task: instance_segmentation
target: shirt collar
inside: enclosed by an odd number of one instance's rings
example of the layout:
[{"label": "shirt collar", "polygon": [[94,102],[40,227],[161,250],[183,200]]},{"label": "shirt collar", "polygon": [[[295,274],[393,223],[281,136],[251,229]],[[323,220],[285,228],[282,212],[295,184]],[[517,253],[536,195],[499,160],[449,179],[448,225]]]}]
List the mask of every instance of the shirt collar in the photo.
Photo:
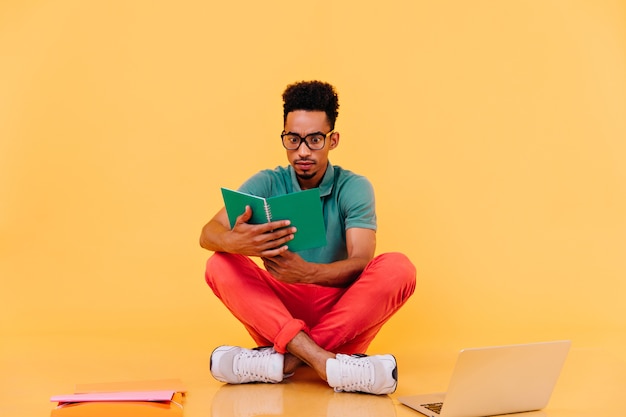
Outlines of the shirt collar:
[{"label": "shirt collar", "polygon": [[[326,171],[322,180],[318,188],[322,197],[330,195],[333,189],[334,181],[334,167],[329,160]],[[293,189],[297,191],[301,191],[302,190],[299,184],[294,170],[291,164],[288,168],[290,173]]]}]

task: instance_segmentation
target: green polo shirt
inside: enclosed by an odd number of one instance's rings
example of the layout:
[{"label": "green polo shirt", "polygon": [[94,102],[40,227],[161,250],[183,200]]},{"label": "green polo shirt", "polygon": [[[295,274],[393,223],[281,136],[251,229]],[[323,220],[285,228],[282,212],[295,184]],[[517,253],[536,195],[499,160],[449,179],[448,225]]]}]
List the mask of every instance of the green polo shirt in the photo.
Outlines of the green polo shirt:
[{"label": "green polo shirt", "polygon": [[[334,166],[329,162],[328,166],[319,188],[321,196],[326,231],[327,243],[325,247],[297,252],[302,258],[310,262],[319,263],[329,263],[347,258],[346,231],[351,228],[363,228],[376,230],[377,226],[376,219],[374,190],[368,179],[338,166]],[[266,198],[301,191],[301,189],[292,166],[263,170],[248,179],[238,190]]]}]

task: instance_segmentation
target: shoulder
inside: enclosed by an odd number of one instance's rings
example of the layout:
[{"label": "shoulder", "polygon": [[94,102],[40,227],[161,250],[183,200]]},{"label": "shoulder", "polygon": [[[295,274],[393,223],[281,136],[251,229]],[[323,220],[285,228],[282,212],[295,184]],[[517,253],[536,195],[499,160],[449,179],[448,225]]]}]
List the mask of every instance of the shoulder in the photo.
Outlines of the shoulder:
[{"label": "shoulder", "polygon": [[373,187],[368,178],[345,169],[338,166],[334,166],[335,172],[335,177],[334,190],[338,203],[346,213],[352,209],[368,207],[373,210],[375,203],[375,195]]},{"label": "shoulder", "polygon": [[265,169],[258,172],[249,178],[246,182],[253,180],[275,180],[284,178],[289,176],[289,172],[288,167],[279,166],[273,169]]},{"label": "shoulder", "polygon": [[339,167],[335,167],[335,182],[336,198],[339,210],[345,222],[345,229],[359,228],[364,229],[376,230],[376,223],[375,196],[373,187],[369,179],[364,176]]},{"label": "shoulder", "polygon": [[339,191],[349,190],[354,192],[373,193],[373,187],[369,179],[364,176],[338,166],[334,166],[335,174],[335,184]]},{"label": "shoulder", "polygon": [[285,184],[288,184],[290,180],[289,168],[280,166],[273,169],[265,169],[258,172],[245,181],[239,188],[240,191],[264,197],[269,197],[279,189],[285,188]]}]

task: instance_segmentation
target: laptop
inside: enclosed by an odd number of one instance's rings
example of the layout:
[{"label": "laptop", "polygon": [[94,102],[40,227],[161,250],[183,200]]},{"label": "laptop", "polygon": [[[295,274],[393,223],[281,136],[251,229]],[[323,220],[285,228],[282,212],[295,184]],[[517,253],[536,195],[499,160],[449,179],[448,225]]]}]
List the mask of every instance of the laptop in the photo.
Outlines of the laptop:
[{"label": "laptop", "polygon": [[448,388],[447,392],[425,395],[404,396],[397,398],[401,403],[429,417],[480,417],[539,410],[547,405],[564,363],[572,341],[558,341],[492,347],[465,349],[460,351]]}]

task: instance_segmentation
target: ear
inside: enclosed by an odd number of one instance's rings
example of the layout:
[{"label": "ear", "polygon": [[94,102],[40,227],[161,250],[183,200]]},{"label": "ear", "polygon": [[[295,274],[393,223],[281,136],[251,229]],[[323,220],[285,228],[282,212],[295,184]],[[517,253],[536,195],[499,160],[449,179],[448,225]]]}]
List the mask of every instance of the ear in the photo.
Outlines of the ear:
[{"label": "ear", "polygon": [[335,132],[331,134],[329,138],[330,142],[329,149],[334,149],[338,146],[340,139],[340,134],[339,132]]}]

